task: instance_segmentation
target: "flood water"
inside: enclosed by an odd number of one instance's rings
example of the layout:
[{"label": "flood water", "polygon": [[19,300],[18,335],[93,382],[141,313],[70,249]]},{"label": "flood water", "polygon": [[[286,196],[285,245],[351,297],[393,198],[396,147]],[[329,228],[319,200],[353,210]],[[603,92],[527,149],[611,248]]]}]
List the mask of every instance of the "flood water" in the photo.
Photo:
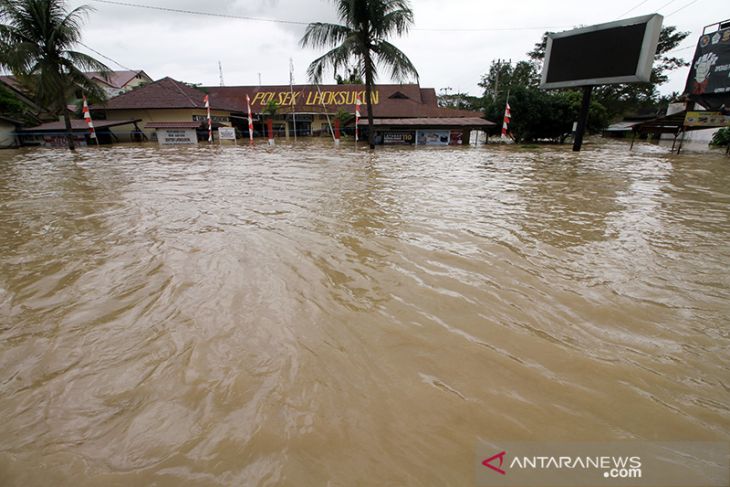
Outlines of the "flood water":
[{"label": "flood water", "polygon": [[84,149],[73,155],[64,150],[0,151],[0,485],[254,485],[258,486],[473,485],[476,441],[573,440],[730,440],[730,160],[721,153],[669,154],[666,148],[595,140],[576,155],[567,146],[536,147],[380,148],[373,153],[314,140],[287,146],[161,148],[151,145]]}]

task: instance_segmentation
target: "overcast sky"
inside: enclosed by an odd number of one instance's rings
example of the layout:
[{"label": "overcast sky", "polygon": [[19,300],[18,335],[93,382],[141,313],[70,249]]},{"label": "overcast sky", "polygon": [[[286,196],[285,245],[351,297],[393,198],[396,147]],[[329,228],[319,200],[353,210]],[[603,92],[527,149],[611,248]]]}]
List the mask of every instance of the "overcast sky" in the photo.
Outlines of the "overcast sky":
[{"label": "overcast sky", "polygon": [[[565,0],[550,2],[543,0],[412,0],[416,26],[407,36],[393,39],[393,43],[406,53],[418,69],[422,87],[446,88],[478,95],[481,91],[477,84],[494,59],[522,60],[545,30],[562,31],[581,25],[588,25],[657,12],[665,16],[664,25],[672,25],[692,33],[682,44],[676,54],[691,60],[697,39],[704,26],[730,17],[727,0],[615,0],[611,1]],[[225,85],[257,85],[260,77],[263,84],[287,84],[289,79],[289,59],[293,58],[295,83],[306,83],[306,67],[322,52],[298,47],[305,25],[209,17],[106,4],[98,0],[68,0],[69,8],[87,3],[96,9],[89,16],[83,29],[83,43],[130,69],[144,69],[154,80],[168,75],[182,81],[212,85],[219,84],[218,60],[222,63]],[[296,22],[337,22],[335,9],[331,0],[117,0],[121,2]],[[661,87],[661,93],[683,90],[687,69],[674,72],[669,83]],[[107,59],[102,59],[113,69],[123,69]],[[333,82],[333,76],[326,76],[325,83]],[[378,81],[389,82],[384,73]]]}]

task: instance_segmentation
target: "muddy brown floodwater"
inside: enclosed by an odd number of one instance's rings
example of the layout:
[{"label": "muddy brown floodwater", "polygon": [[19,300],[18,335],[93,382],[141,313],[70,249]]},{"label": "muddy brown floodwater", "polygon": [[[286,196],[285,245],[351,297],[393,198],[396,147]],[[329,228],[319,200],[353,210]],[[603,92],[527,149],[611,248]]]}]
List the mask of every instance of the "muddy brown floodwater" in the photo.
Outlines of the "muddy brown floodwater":
[{"label": "muddy brown floodwater", "polygon": [[2,486],[53,485],[459,486],[473,485],[475,445],[480,440],[730,440],[730,160],[721,153],[669,154],[666,148],[642,145],[630,153],[625,143],[595,141],[577,155],[568,146],[527,149],[508,147],[355,150],[318,141],[294,145],[160,149],[152,145],[79,150],[74,156],[63,150],[7,151],[0,153],[0,479]]}]

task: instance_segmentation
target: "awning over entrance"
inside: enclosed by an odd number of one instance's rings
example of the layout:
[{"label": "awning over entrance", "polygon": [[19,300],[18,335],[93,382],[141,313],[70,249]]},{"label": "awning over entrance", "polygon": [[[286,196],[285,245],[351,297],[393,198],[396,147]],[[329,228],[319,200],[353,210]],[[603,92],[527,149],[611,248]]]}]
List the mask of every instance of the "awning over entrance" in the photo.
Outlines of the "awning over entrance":
[{"label": "awning over entrance", "polygon": [[202,126],[203,122],[197,121],[171,121],[169,122],[150,122],[145,124],[145,128],[150,129],[196,129]]},{"label": "awning over entrance", "polygon": [[[66,133],[65,121],[55,121],[42,124],[34,127],[22,129],[18,131],[18,135],[52,135],[57,134],[62,135]],[[135,119],[131,120],[94,120],[93,123],[96,130],[131,124],[135,124],[141,121],[141,119]],[[84,120],[71,120],[72,132],[89,133],[88,123]]]},{"label": "awning over entrance", "polygon": [[[485,128],[495,126],[495,123],[478,117],[424,117],[420,118],[404,118],[384,119],[382,118],[373,120],[373,126],[379,128],[444,128]],[[360,118],[358,125],[363,126],[368,126],[368,119]]]}]

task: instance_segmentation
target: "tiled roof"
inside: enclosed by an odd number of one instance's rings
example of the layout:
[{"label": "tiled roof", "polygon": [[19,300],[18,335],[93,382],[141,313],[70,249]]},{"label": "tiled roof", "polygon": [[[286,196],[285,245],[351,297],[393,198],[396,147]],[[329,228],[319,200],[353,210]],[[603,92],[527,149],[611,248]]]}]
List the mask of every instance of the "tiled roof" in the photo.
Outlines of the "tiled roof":
[{"label": "tiled roof", "polygon": [[108,73],[108,77],[106,78],[99,72],[89,72],[83,73],[88,79],[100,81],[114,88],[122,88],[125,86],[137,76],[143,73],[146,78],[150,78],[141,70],[125,70],[121,71],[112,71]]},{"label": "tiled roof", "polygon": [[[168,77],[166,77],[110,99],[105,104],[95,105],[92,109],[105,109],[109,110],[122,109],[182,108],[204,108],[204,92]],[[213,102],[211,106],[215,108]]]}]

